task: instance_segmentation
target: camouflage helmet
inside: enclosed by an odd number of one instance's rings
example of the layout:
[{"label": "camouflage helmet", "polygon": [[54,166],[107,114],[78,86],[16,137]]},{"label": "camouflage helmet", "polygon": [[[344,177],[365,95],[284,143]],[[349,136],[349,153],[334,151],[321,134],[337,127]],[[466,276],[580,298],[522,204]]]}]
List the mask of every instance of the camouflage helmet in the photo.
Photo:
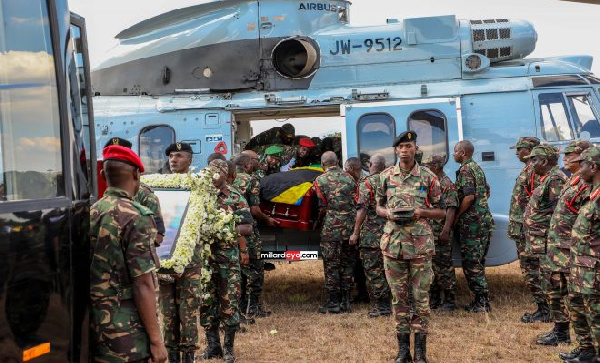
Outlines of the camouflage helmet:
[{"label": "camouflage helmet", "polygon": [[575,153],[580,154],[585,150],[593,146],[591,142],[586,140],[576,139],[569,143],[562,153],[564,154]]},{"label": "camouflage helmet", "polygon": [[535,156],[541,156],[549,158],[558,158],[558,154],[559,152],[557,148],[551,145],[539,145],[535,147],[534,147],[531,152],[526,158],[527,159],[533,158]]},{"label": "camouflage helmet", "polygon": [[600,147],[595,146],[597,147],[593,147],[589,148],[582,152],[580,156],[573,160],[574,161],[585,161],[593,163],[598,164],[600,165]]},{"label": "camouflage helmet", "polygon": [[536,137],[520,137],[515,145],[511,146],[510,149],[527,148],[532,149],[540,144],[540,140]]}]

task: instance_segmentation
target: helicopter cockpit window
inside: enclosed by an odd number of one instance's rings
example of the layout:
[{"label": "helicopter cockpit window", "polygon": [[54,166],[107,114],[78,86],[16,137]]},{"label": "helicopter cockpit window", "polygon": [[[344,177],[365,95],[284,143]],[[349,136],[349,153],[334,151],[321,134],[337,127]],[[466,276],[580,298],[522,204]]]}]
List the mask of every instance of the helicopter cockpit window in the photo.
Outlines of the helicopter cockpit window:
[{"label": "helicopter cockpit window", "polygon": [[165,151],[169,145],[175,142],[175,132],[172,127],[164,125],[145,127],[141,130],[139,139],[140,151],[140,157],[145,169],[145,173],[149,174],[156,173],[170,173],[168,158],[165,154]]},{"label": "helicopter cockpit window", "polygon": [[446,129],[446,118],[444,114],[438,110],[419,110],[412,113],[409,117],[407,126],[409,130],[417,132],[419,149],[423,152],[423,158],[434,155],[441,156],[447,159],[448,155],[448,143]]},{"label": "helicopter cockpit window", "polygon": [[[582,95],[571,95],[567,96],[572,113],[575,129],[578,131],[579,137],[583,137],[587,136],[593,138],[600,137],[600,123],[592,110],[590,106],[590,98],[588,94]],[[585,134],[589,132],[589,135]]]},{"label": "helicopter cockpit window", "polygon": [[368,171],[370,157],[378,152],[386,158],[386,166],[390,166],[395,164],[395,154],[392,146],[395,135],[395,122],[391,115],[380,113],[362,115],[358,121],[358,148],[361,164],[364,170]]},{"label": "helicopter cockpit window", "polygon": [[573,139],[573,132],[570,125],[567,106],[562,93],[541,93],[539,97],[542,136],[547,141],[560,141]]}]

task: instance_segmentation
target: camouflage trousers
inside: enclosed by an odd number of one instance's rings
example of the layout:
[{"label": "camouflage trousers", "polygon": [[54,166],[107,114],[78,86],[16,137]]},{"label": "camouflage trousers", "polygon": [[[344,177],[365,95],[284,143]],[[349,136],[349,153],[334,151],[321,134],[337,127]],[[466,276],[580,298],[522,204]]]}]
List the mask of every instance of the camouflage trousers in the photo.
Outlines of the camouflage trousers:
[{"label": "camouflage trousers", "polygon": [[516,245],[518,253],[520,268],[526,284],[533,297],[536,304],[541,304],[547,301],[541,285],[540,272],[540,255],[529,255],[525,253],[525,238],[523,234],[520,240],[516,241]]},{"label": "camouflage trousers", "polygon": [[439,244],[436,240],[435,250],[435,254],[433,257],[433,266],[434,278],[432,284],[432,288],[442,291],[455,291],[457,282],[452,257],[452,246],[450,243],[444,244]]},{"label": "camouflage trousers", "polygon": [[[411,259],[394,258],[388,256],[384,256],[384,266],[387,280],[391,290],[393,314],[395,319],[397,333],[410,333],[411,331],[419,333],[428,333],[430,312],[429,301],[429,290],[433,277],[432,262],[431,257],[427,257]],[[411,309],[410,297],[412,293],[414,308],[414,312],[411,316],[410,307]]]},{"label": "camouflage trousers", "polygon": [[205,291],[209,296],[203,300],[200,309],[200,324],[207,330],[218,328],[221,323],[226,327],[237,328],[240,320],[239,301],[241,294],[241,275],[239,259],[239,249],[235,247],[227,250],[222,250],[214,251],[211,257],[210,266],[212,270],[212,274],[210,282],[206,286]]},{"label": "camouflage trousers", "polygon": [[552,271],[545,269],[541,269],[542,283],[542,287],[545,293],[546,300],[550,308],[551,316],[554,323],[566,323],[570,321],[567,307],[568,299],[568,281],[569,275],[562,272]]},{"label": "camouflage trousers", "polygon": [[186,268],[181,276],[175,279],[173,283],[160,282],[160,293],[159,297],[163,328],[163,334],[166,348],[170,350],[186,352],[192,352],[198,349],[198,321],[201,290],[200,269],[199,265],[191,268]]},{"label": "camouflage trousers", "polygon": [[488,294],[489,290],[485,274],[485,266],[486,256],[489,248],[491,233],[485,230],[480,233],[474,234],[459,228],[458,234],[460,245],[463,273],[464,272],[470,291],[475,294]]},{"label": "camouflage trousers", "polygon": [[339,292],[342,290],[352,290],[353,286],[353,272],[358,254],[358,249],[357,245],[350,245],[347,239],[344,241],[321,241],[320,245],[322,254],[325,279],[325,289],[331,292]]},{"label": "camouflage trousers", "polygon": [[264,261],[260,258],[262,247],[257,235],[256,234],[252,237],[252,241],[249,240],[248,246],[249,256],[249,264],[245,266],[241,266],[242,279],[241,281],[242,301],[249,296],[251,296],[258,301],[259,296],[261,295],[264,283]]},{"label": "camouflage trousers", "polygon": [[383,256],[380,248],[359,247],[359,251],[367,281],[367,285],[371,299],[378,300],[386,297],[389,299],[390,290],[386,278],[383,263]]},{"label": "camouflage trousers", "polygon": [[591,337],[595,344],[597,350],[600,350],[600,292],[596,292],[595,294],[583,295],[583,299],[587,321],[589,325]]},{"label": "camouflage trousers", "polygon": [[590,350],[593,348],[594,344],[591,334],[590,326],[587,317],[583,294],[569,290],[568,299],[568,305],[571,323],[578,343],[580,348],[584,350]]}]

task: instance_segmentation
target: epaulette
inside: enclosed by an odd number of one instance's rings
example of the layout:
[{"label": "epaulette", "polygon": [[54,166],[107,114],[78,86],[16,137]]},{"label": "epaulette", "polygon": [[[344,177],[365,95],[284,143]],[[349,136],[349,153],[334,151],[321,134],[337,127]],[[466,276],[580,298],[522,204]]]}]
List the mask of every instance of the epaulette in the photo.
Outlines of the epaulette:
[{"label": "epaulette", "polygon": [[575,185],[579,184],[580,180],[581,179],[579,175],[578,175],[571,181],[570,185],[573,186],[577,186]]},{"label": "epaulette", "polygon": [[592,201],[596,199],[600,194],[600,189],[596,189],[590,196],[590,200]]}]

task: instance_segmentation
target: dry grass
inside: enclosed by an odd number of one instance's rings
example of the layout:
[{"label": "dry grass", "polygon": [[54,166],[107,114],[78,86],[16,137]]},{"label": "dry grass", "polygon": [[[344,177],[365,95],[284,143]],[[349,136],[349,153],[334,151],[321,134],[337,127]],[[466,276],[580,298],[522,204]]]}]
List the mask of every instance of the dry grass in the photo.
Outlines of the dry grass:
[{"label": "dry grass", "polygon": [[[277,270],[266,273],[264,303],[274,313],[271,317],[259,319],[255,325],[250,326],[247,333],[237,335],[236,352],[240,362],[392,362],[397,352],[393,318],[370,319],[365,315],[369,307],[365,305],[354,305],[352,314],[328,315],[317,314],[317,308],[324,299],[322,263],[318,261],[277,264]],[[493,311],[489,314],[469,314],[464,312],[446,313],[432,313],[431,333],[428,339],[428,356],[430,362],[559,362],[557,353],[571,349],[567,346],[543,347],[534,345],[535,336],[551,329],[551,324],[522,324],[519,318],[524,311],[531,311],[534,307],[523,283],[517,263],[488,269]],[[469,301],[464,276],[459,268],[458,273],[459,282],[458,303],[463,305]]]}]

